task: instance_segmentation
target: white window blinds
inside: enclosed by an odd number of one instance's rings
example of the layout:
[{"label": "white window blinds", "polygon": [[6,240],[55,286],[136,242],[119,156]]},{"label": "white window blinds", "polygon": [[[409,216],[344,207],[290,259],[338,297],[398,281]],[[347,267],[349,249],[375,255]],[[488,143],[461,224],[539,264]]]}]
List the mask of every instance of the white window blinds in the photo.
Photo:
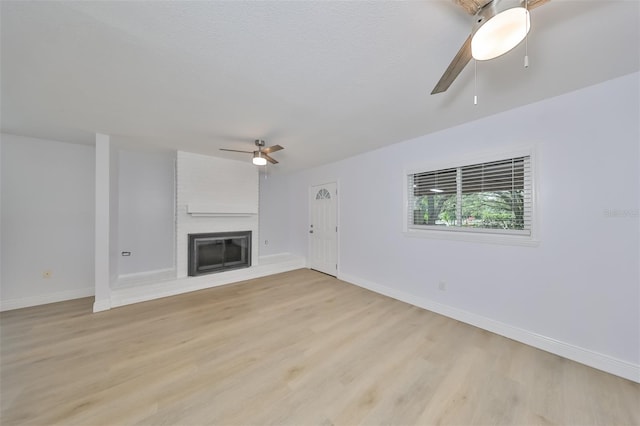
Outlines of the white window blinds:
[{"label": "white window blinds", "polygon": [[531,235],[533,203],[532,198],[531,162],[529,155],[501,160],[469,165],[453,168],[412,173],[407,176],[408,189],[408,223],[410,228]]}]

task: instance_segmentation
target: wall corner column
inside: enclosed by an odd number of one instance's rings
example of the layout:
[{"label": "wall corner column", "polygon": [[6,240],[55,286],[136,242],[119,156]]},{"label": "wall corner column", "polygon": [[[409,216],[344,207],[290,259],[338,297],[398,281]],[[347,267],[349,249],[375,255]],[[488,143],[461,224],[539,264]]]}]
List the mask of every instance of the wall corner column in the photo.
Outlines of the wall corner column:
[{"label": "wall corner column", "polygon": [[111,151],[110,136],[96,133],[95,188],[95,298],[93,308],[93,313],[111,309],[111,293],[110,282],[111,278],[110,255],[110,210],[111,190],[110,186],[111,178]]}]

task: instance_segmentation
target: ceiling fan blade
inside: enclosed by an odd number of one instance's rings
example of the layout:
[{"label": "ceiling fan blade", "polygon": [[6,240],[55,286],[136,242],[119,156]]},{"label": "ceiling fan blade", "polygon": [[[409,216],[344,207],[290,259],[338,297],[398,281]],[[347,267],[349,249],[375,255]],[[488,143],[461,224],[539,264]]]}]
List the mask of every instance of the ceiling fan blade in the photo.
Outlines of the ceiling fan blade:
[{"label": "ceiling fan blade", "polygon": [[[493,0],[454,0],[456,4],[462,7],[467,13],[471,15],[475,15],[478,11],[491,2]],[[528,9],[531,10],[537,7],[549,2],[551,0],[528,0]],[[524,5],[524,0],[522,2]]]},{"label": "ceiling fan blade", "polygon": [[462,7],[465,11],[471,15],[475,15],[480,9],[492,1],[493,0],[454,0],[456,4]]},{"label": "ceiling fan blade", "polygon": [[278,164],[278,161],[274,159],[268,155],[263,151],[262,152],[262,157],[263,157],[268,161],[273,164]]},{"label": "ceiling fan blade", "polygon": [[262,150],[261,152],[267,154],[278,151],[284,149],[282,146],[278,145],[274,145],[263,149]]},{"label": "ceiling fan blade", "polygon": [[248,151],[238,150],[228,149],[220,148],[221,151],[237,152],[246,153],[253,153],[253,151]]},{"label": "ceiling fan blade", "polygon": [[472,37],[470,34],[436,85],[431,93],[432,95],[446,91],[472,58],[471,47],[471,41]]},{"label": "ceiling fan blade", "polygon": [[528,5],[527,3],[528,9],[529,10],[531,10],[538,7],[543,5],[547,3],[552,0],[528,0]]}]

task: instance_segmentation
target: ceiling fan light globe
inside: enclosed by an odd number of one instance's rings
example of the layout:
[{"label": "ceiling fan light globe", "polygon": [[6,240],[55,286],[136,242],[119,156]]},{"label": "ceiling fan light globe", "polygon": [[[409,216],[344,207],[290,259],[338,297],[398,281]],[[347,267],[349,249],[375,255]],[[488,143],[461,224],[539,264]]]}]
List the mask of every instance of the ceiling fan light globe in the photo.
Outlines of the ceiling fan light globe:
[{"label": "ceiling fan light globe", "polygon": [[262,166],[266,165],[267,161],[264,157],[258,156],[254,156],[252,160],[253,164],[257,166]]},{"label": "ceiling fan light globe", "polygon": [[476,31],[473,36],[471,43],[471,49],[473,58],[477,60],[488,60],[493,59],[506,53],[518,45],[526,36],[530,28],[530,18],[529,11],[523,7],[514,7],[498,13],[483,23]]}]

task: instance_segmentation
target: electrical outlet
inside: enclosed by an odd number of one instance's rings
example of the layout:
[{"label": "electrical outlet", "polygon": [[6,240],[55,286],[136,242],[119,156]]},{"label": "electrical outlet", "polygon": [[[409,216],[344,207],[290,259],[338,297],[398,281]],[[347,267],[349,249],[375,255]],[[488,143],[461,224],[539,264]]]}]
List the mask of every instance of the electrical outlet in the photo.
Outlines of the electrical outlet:
[{"label": "electrical outlet", "polygon": [[447,285],[446,281],[442,280],[440,281],[439,282],[439,290],[442,291],[446,291],[447,287]]},{"label": "electrical outlet", "polygon": [[48,270],[47,270],[43,272],[42,273],[42,277],[43,279],[47,279],[51,278],[52,274],[52,271]]}]

